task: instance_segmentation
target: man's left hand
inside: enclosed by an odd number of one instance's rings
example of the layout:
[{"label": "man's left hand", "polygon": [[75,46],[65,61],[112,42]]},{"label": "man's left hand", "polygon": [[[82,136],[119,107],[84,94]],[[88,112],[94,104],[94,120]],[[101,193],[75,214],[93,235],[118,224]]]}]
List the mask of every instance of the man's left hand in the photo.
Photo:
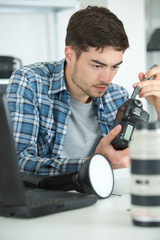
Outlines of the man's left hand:
[{"label": "man's left hand", "polygon": [[[153,104],[157,112],[159,118],[160,120],[160,67],[157,66],[157,67],[151,69],[146,72],[146,74],[145,74],[142,72],[139,73],[139,76],[140,82],[134,84],[133,86],[134,88],[137,84],[140,87],[139,96],[141,98],[145,97],[149,103]],[[151,78],[149,77],[153,76],[153,79],[149,80],[143,81],[144,78]]]}]

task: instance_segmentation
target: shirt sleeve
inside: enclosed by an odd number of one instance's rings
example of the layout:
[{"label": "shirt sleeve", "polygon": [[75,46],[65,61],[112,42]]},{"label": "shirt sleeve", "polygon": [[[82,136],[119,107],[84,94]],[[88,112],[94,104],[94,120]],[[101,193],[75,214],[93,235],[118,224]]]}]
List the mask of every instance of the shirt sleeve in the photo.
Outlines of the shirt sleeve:
[{"label": "shirt sleeve", "polygon": [[[19,163],[21,173],[22,172],[35,174],[48,175],[54,175],[68,173],[78,171],[81,167],[84,162],[84,158],[72,159],[61,158],[58,156],[50,157],[43,151],[37,150],[37,143],[41,141],[39,134],[39,130],[40,118],[38,101],[37,100],[38,96],[36,87],[35,83],[38,79],[31,81],[30,80],[36,76],[32,75],[29,78],[24,71],[18,70],[12,74],[7,90],[7,96],[10,113],[11,118],[13,126],[13,133],[16,145],[17,153],[17,159]],[[42,149],[44,149],[42,142]]]}]

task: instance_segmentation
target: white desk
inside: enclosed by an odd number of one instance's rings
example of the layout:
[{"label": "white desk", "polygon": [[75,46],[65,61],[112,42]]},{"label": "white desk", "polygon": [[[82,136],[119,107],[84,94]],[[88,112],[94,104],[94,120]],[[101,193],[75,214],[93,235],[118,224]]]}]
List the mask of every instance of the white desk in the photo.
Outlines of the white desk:
[{"label": "white desk", "polygon": [[71,240],[160,240],[160,228],[158,227],[147,228],[134,226],[132,223],[129,210],[130,208],[129,183],[126,178],[117,180],[114,192],[122,194],[122,196],[116,196],[114,195],[107,199],[100,200],[95,204],[89,207],[55,214],[39,218],[31,219],[16,219],[0,217],[0,240]]}]

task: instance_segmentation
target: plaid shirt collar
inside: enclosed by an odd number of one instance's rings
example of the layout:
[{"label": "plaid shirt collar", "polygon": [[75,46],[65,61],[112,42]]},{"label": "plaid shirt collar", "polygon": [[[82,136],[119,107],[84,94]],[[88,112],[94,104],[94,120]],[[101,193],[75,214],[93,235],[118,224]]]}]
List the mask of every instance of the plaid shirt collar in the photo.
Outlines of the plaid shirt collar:
[{"label": "plaid shirt collar", "polygon": [[62,59],[62,60],[56,63],[54,63],[55,68],[54,71],[54,73],[52,69],[51,70],[51,78],[49,92],[48,90],[49,95],[54,95],[60,92],[68,90],[67,89],[65,81],[65,75],[64,70],[66,62],[65,59]]}]

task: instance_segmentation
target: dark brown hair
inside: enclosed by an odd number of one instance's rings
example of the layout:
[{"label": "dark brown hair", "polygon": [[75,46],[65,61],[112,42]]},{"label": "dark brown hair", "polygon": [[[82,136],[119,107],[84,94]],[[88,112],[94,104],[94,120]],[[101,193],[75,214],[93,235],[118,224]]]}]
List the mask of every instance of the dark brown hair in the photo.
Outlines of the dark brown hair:
[{"label": "dark brown hair", "polygon": [[109,9],[103,7],[89,6],[85,9],[82,9],[73,14],[70,19],[68,24],[66,38],[66,46],[69,45],[75,50],[77,58],[81,55],[82,52],[87,51],[89,47],[94,47],[98,49],[102,49],[107,46],[111,46],[115,49],[119,51],[125,51],[129,46],[128,39],[122,23],[117,17],[116,15],[112,13]]}]

